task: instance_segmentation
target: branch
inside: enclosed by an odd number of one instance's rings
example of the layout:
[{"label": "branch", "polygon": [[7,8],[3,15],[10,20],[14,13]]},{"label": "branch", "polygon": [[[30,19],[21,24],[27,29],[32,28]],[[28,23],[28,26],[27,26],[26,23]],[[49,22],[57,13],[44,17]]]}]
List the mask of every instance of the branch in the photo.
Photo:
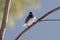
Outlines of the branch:
[{"label": "branch", "polygon": [[6,0],[5,5],[3,17],[1,26],[0,33],[0,40],[1,40],[5,39],[2,37],[4,37],[4,33],[6,25],[7,18],[9,13],[10,4],[10,0]]},{"label": "branch", "polygon": [[25,29],[19,34],[15,40],[17,40],[22,37],[20,36],[24,36],[22,35],[24,34],[33,27],[34,27],[34,25],[40,22],[46,17],[54,12],[58,10],[60,10],[60,6],[50,11],[44,15],[40,18],[39,18],[33,23]]},{"label": "branch", "polygon": [[44,19],[46,20],[41,20],[44,21],[60,21],[60,19]]}]

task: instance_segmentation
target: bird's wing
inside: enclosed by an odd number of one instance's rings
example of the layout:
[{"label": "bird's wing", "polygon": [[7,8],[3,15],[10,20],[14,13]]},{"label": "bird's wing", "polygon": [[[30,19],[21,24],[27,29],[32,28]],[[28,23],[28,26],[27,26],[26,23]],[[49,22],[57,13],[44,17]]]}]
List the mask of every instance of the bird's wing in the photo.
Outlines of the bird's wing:
[{"label": "bird's wing", "polygon": [[26,24],[31,18],[29,16],[27,16],[25,22]]}]

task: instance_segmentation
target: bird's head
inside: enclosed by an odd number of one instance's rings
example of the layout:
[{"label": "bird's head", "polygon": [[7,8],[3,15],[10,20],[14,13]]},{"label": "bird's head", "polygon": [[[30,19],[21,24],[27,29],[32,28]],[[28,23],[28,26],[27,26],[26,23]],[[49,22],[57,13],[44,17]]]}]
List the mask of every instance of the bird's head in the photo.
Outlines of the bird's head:
[{"label": "bird's head", "polygon": [[32,14],[32,12],[29,12],[29,14]]}]

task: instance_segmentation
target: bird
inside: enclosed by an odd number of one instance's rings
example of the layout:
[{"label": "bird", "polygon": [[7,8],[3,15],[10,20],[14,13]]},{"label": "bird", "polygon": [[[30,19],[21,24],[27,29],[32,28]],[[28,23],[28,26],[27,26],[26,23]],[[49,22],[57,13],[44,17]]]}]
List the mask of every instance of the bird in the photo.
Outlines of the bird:
[{"label": "bird", "polygon": [[29,15],[26,17],[25,22],[23,26],[26,27],[24,26],[29,26],[34,22],[36,21],[36,18],[31,11],[30,13],[29,11]]}]

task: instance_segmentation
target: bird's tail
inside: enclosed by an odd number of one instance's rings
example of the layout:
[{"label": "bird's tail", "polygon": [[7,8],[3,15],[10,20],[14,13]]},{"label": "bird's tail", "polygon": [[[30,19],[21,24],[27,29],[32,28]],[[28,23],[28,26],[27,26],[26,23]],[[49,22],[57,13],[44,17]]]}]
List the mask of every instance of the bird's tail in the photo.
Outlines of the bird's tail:
[{"label": "bird's tail", "polygon": [[26,23],[24,23],[23,27],[25,27],[29,24]]}]

